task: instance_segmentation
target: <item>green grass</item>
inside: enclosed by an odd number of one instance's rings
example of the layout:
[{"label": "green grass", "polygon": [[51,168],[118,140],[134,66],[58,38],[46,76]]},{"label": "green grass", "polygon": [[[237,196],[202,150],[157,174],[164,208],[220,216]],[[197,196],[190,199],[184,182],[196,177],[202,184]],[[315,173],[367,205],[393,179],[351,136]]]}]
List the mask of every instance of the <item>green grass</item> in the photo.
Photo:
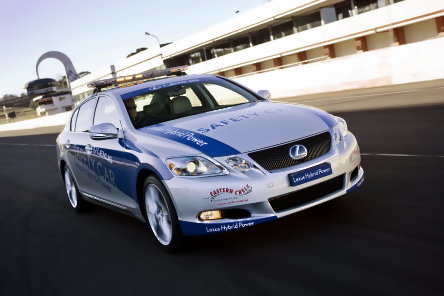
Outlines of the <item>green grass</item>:
[{"label": "green grass", "polygon": [[[9,107],[7,111],[9,113],[14,111],[16,113],[16,117],[12,119],[9,119],[10,124],[11,123],[26,120],[36,118],[38,117],[36,112],[35,109],[22,107],[18,107],[9,109]],[[6,119],[5,114],[3,110],[0,110],[0,124],[5,124],[9,122]]]}]

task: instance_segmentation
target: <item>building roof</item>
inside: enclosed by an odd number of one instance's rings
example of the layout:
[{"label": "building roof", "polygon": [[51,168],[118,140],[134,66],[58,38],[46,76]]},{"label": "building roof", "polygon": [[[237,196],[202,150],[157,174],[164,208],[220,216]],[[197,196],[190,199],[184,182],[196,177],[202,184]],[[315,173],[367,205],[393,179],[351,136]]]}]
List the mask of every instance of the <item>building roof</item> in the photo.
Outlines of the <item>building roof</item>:
[{"label": "building roof", "polygon": [[51,78],[43,78],[41,79],[37,79],[29,82],[25,84],[24,89],[25,87],[28,91],[30,90],[34,90],[44,88],[51,86],[54,86],[56,82],[56,80]]}]

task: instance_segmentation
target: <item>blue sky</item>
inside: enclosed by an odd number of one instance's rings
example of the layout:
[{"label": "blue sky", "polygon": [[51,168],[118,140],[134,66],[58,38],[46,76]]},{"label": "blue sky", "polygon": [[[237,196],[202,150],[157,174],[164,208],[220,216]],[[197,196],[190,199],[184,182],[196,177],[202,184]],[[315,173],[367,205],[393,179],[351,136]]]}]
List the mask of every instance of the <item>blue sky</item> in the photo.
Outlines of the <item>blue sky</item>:
[{"label": "blue sky", "polygon": [[[125,57],[139,47],[148,47],[157,42],[155,38],[144,35],[145,30],[158,36],[162,43],[177,41],[193,33],[233,17],[236,11],[244,12],[271,0],[225,0],[221,1],[211,0],[190,0],[186,1],[174,0],[153,1],[147,0],[124,0],[120,1],[78,0],[67,1],[61,0],[1,0],[0,13],[0,98],[5,94],[19,94],[26,91],[22,88],[26,82],[36,79],[35,66],[39,57],[47,51],[61,51],[70,57],[77,71],[93,71],[111,64]],[[40,77],[58,78],[65,73],[61,63],[53,59],[46,59],[39,66]]]}]

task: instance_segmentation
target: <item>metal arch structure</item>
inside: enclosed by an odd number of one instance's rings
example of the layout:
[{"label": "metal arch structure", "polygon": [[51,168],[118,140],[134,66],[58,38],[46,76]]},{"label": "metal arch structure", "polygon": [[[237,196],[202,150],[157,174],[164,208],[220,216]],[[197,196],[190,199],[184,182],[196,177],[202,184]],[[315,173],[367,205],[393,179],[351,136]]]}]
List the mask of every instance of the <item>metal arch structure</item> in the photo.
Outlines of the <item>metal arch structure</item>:
[{"label": "metal arch structure", "polygon": [[58,60],[61,61],[64,66],[68,82],[69,81],[70,82],[74,81],[77,77],[77,73],[72,62],[71,61],[68,56],[61,52],[55,51],[49,51],[42,55],[38,60],[36,66],[36,73],[38,78],[40,78],[39,74],[38,69],[39,66],[42,61],[48,58],[53,58]]}]

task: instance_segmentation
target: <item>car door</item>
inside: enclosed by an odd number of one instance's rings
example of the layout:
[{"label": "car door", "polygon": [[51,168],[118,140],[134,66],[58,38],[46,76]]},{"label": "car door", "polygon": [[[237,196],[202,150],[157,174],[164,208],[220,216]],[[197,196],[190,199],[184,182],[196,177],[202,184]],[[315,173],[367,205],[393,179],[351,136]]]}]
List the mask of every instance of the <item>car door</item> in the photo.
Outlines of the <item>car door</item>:
[{"label": "car door", "polygon": [[[135,190],[136,170],[139,164],[135,151],[127,148],[125,144],[125,140],[121,135],[120,137],[104,139],[93,139],[89,137],[87,145],[92,149],[90,156],[94,165],[95,180],[96,184],[95,189],[91,194],[105,202],[110,203],[115,206],[123,208],[133,208],[137,206],[135,195]],[[119,111],[118,106],[112,97],[103,95],[98,98],[97,108],[96,106],[93,122],[94,126],[101,124],[108,123],[112,124],[121,131],[122,129],[121,119],[122,115]]]},{"label": "car door", "polygon": [[96,181],[97,177],[95,164],[91,156],[92,150],[89,144],[90,140],[89,130],[92,125],[94,112],[98,98],[93,97],[93,98],[86,100],[73,114],[67,142],[64,147],[67,147],[67,162],[72,172],[77,185],[80,191],[90,193],[94,192],[97,185]]}]

